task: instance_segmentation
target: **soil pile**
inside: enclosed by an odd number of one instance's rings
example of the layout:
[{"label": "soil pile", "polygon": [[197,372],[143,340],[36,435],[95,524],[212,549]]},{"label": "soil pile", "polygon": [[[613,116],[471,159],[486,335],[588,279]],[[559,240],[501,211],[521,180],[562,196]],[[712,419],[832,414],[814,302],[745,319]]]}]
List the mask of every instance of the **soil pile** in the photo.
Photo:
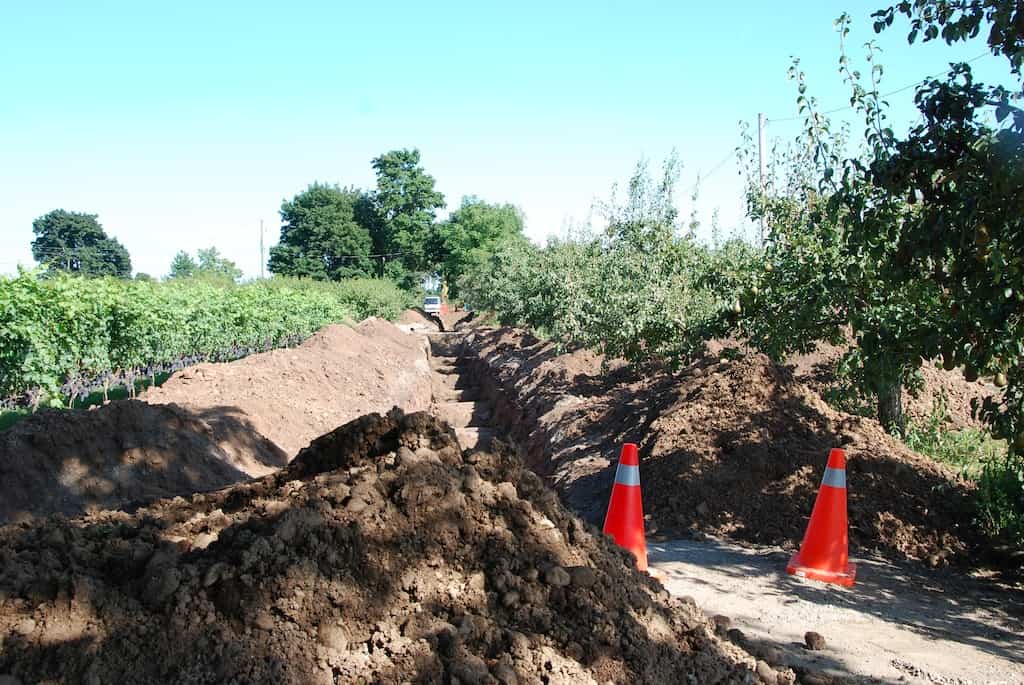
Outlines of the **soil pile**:
[{"label": "soil pile", "polygon": [[600,523],[610,494],[618,451],[624,441],[639,443],[645,507],[651,534],[711,533],[746,541],[795,547],[801,541],[830,448],[842,446],[847,449],[850,537],[853,553],[867,549],[939,565],[964,557],[974,538],[967,525],[970,486],[936,463],[911,451],[885,433],[875,421],[834,411],[816,393],[798,381],[790,369],[775,364],[761,354],[746,352],[735,359],[719,345],[710,347],[706,355],[676,373],[654,368],[637,375],[621,363],[609,363],[587,349],[559,355],[553,346],[510,328],[468,334],[465,353],[477,355],[478,374],[486,389],[488,382],[501,422],[511,426],[513,436],[524,443],[531,465],[550,479],[571,507],[595,523]]},{"label": "soil pile", "polygon": [[[386,320],[371,318],[354,327],[334,325],[323,328],[297,348],[273,350],[226,364],[200,364],[177,373],[164,384],[143,394],[143,400],[155,404],[174,403],[197,412],[206,412],[219,407],[229,407],[245,416],[254,428],[290,457],[316,437],[354,418],[370,412],[384,412],[396,405],[409,412],[426,409],[431,401],[430,377],[425,338],[404,333]],[[250,475],[263,475],[267,472],[255,472]]]},{"label": "soil pile", "polygon": [[174,374],[162,387],[149,390],[138,400],[115,402],[87,411],[41,411],[0,434],[0,523],[55,512],[73,516],[95,509],[126,507],[132,503],[214,489],[279,469],[314,437],[369,411],[385,411],[394,406],[410,411],[428,408],[432,396],[424,336],[410,335],[382,319],[367,319],[356,327],[328,326],[296,348],[275,350],[228,363],[196,365]]},{"label": "soil pile", "polygon": [[711,622],[692,605],[670,597],[656,582],[632,569],[630,557],[560,506],[556,496],[509,454],[462,453],[449,426],[427,415],[395,412],[363,417],[314,441],[279,473],[217,492],[161,502],[132,514],[108,511],[77,520],[53,518],[39,524],[0,528],[0,672],[27,682],[50,679],[74,682],[273,682],[277,683],[420,682],[457,683],[794,682],[791,670],[779,672],[714,636]]},{"label": "soil pile", "polygon": [[[261,468],[266,472],[286,464],[285,454],[259,434],[241,413],[225,409],[198,415],[174,405],[152,405],[129,399],[92,410],[43,410],[0,434],[0,522],[24,520],[34,515],[56,512],[75,516],[90,510],[117,507],[139,501],[219,488],[248,478],[248,473]],[[229,452],[223,448],[226,444],[235,447]]]},{"label": "soil pile", "polygon": [[399,318],[395,325],[404,330],[415,331],[437,332],[440,328],[440,322],[419,308],[412,308],[404,311]]}]

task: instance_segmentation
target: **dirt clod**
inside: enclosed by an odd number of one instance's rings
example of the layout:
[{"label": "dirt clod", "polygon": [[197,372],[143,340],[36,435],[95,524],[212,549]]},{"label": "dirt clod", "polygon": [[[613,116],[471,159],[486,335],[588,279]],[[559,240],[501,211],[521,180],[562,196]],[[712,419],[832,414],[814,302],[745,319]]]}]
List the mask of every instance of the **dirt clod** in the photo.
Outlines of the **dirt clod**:
[{"label": "dirt clod", "polygon": [[808,631],[804,637],[805,644],[808,649],[814,651],[819,651],[825,649],[826,645],[826,642],[824,637],[818,633],[813,631]]}]

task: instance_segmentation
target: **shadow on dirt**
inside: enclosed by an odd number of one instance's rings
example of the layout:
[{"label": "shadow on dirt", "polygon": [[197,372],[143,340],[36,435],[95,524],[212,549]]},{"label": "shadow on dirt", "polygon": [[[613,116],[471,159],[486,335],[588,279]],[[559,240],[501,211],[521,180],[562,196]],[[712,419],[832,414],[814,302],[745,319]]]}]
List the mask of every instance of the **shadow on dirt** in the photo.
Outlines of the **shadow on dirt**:
[{"label": "shadow on dirt", "polygon": [[0,434],[0,523],[56,513],[74,517],[92,509],[118,508],[133,509],[153,499],[216,489],[286,465],[287,455],[255,429],[239,408],[227,406],[215,407],[196,412],[176,405],[153,405],[137,400],[124,400],[90,410],[43,410]]},{"label": "shadow on dirt", "polygon": [[[113,512],[85,520],[51,520],[35,526],[0,528],[4,549],[13,550],[0,576],[0,635],[6,635],[0,670],[29,682],[49,678],[78,682],[135,682],[167,680],[312,683],[354,680],[432,682],[482,682],[503,663],[523,680],[543,674],[550,683],[578,683],[587,668],[600,682],[683,682],[689,672],[700,682],[749,682],[749,671],[702,632],[702,617],[693,609],[671,608],[652,580],[631,570],[626,556],[560,509],[555,498],[508,457],[477,455],[470,459],[482,480],[473,491],[463,484],[468,464],[434,419],[415,418],[430,424],[412,436],[366,421],[322,437],[281,473],[191,499],[165,501],[130,518]],[[591,580],[552,583],[537,578],[547,570],[572,563],[592,568]],[[394,456],[413,442],[437,455],[412,461]],[[514,479],[519,495],[498,495]],[[213,541],[202,549],[198,539],[212,530]],[[60,568],[50,568],[49,555],[57,555]]]},{"label": "shadow on dirt", "polygon": [[[845,610],[874,617],[927,639],[969,645],[981,651],[1017,664],[1024,664],[1024,646],[1019,638],[1024,631],[1024,594],[942,570],[923,569],[919,564],[899,562],[877,556],[855,557],[858,567],[856,583],[851,589],[800,580],[784,572],[791,553],[779,550],[748,550],[714,539],[698,541],[684,540],[651,544],[649,551],[652,564],[679,562],[708,573],[689,573],[685,567],[670,572],[669,586],[674,573],[680,573],[685,585],[702,586],[719,596],[736,594],[734,580],[749,581],[751,599],[775,597],[781,612],[793,611],[792,621],[799,621],[803,614],[798,602],[807,602],[830,611]],[[776,645],[793,651],[794,644]],[[789,623],[783,614],[780,623]],[[720,583],[722,576],[732,580]],[[804,648],[795,644],[798,652]]]}]

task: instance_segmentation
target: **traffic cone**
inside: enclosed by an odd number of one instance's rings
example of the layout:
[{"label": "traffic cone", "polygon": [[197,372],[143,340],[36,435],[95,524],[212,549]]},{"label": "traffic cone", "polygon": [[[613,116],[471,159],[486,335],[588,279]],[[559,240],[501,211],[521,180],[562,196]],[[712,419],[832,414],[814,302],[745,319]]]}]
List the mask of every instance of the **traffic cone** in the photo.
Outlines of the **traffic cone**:
[{"label": "traffic cone", "polygon": [[633,443],[625,443],[622,448],[613,488],[603,528],[604,533],[612,536],[618,545],[632,552],[636,557],[638,570],[647,571],[647,555],[641,494],[638,452],[637,445]]},{"label": "traffic cone", "polygon": [[856,573],[856,566],[848,561],[847,499],[846,492],[846,459],[843,449],[832,449],[806,532],[799,552],[793,555],[786,569],[789,574],[848,587],[853,585]]}]

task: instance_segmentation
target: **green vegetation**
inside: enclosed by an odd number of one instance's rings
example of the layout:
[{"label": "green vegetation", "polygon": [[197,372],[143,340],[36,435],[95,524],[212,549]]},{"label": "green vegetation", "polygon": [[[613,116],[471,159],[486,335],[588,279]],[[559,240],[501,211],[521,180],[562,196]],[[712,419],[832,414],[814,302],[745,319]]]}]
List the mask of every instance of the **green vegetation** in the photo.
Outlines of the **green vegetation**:
[{"label": "green vegetation", "polygon": [[458,284],[463,275],[472,267],[485,261],[494,251],[497,246],[509,240],[525,241],[523,234],[524,223],[522,213],[515,207],[509,204],[499,205],[487,203],[475,197],[466,197],[458,210],[438,226],[434,246],[443,282],[450,285],[452,297],[459,297]]},{"label": "green vegetation", "polygon": [[45,278],[24,270],[17,277],[0,279],[0,396],[9,404],[62,406],[99,388],[105,391],[118,384],[133,388],[135,379],[203,360],[226,360],[259,350],[296,343],[326,324],[358,319],[373,315],[393,319],[409,304],[409,295],[389,281],[362,279],[336,283],[280,278],[238,286],[193,279],[161,283],[103,278],[88,279],[60,274]]},{"label": "green vegetation", "polygon": [[368,214],[368,197],[359,190],[315,183],[289,201],[283,203],[280,211],[282,222],[280,242],[270,250],[269,269],[275,274],[324,280],[332,280],[371,275],[373,266],[370,258],[372,242],[365,218]]},{"label": "green vegetation", "polygon": [[737,239],[710,247],[698,243],[693,236],[694,225],[681,226],[672,199],[679,164],[672,158],[666,164],[661,178],[655,181],[642,163],[632,178],[624,204],[613,200],[603,207],[608,226],[602,233],[586,232],[551,242],[543,250],[513,237],[500,244],[494,255],[472,266],[459,283],[460,292],[477,308],[492,310],[503,323],[528,326],[563,343],[591,347],[611,356],[637,361],[655,358],[681,359],[700,349],[707,338],[726,332],[736,281],[755,259],[758,251]]},{"label": "green vegetation", "polygon": [[61,209],[53,211],[33,221],[33,228],[36,238],[32,243],[33,258],[41,264],[55,270],[83,275],[100,276],[106,275],[128,278],[131,274],[131,263],[127,250],[115,239],[108,237],[94,215],[66,211]]},{"label": "green vegetation", "polygon": [[435,179],[421,167],[419,150],[403,150],[385,153],[372,161],[372,166],[377,176],[377,188],[373,196],[375,219],[373,228],[374,246],[378,254],[399,254],[402,266],[408,274],[417,276],[436,269],[440,261],[434,251],[436,210],[445,206],[445,197],[434,189]]},{"label": "green vegetation", "polygon": [[[231,282],[235,282],[242,277],[242,271],[230,260],[221,256],[216,246],[197,251],[198,261],[193,259],[186,251],[179,251],[172,261],[168,278],[173,279],[198,277],[212,279],[220,279]],[[145,280],[144,274],[139,274],[135,276],[137,280]]]},{"label": "green vegetation", "polygon": [[1009,453],[1006,441],[996,439],[986,430],[973,428],[956,430],[948,429],[945,425],[946,408],[944,402],[938,402],[929,418],[922,421],[910,421],[907,426],[906,443],[910,448],[956,469],[961,475],[977,484],[976,505],[976,524],[989,535],[1006,537],[1011,540],[1024,540],[1024,520],[1020,516],[1014,497],[1024,479],[1024,473]]}]

